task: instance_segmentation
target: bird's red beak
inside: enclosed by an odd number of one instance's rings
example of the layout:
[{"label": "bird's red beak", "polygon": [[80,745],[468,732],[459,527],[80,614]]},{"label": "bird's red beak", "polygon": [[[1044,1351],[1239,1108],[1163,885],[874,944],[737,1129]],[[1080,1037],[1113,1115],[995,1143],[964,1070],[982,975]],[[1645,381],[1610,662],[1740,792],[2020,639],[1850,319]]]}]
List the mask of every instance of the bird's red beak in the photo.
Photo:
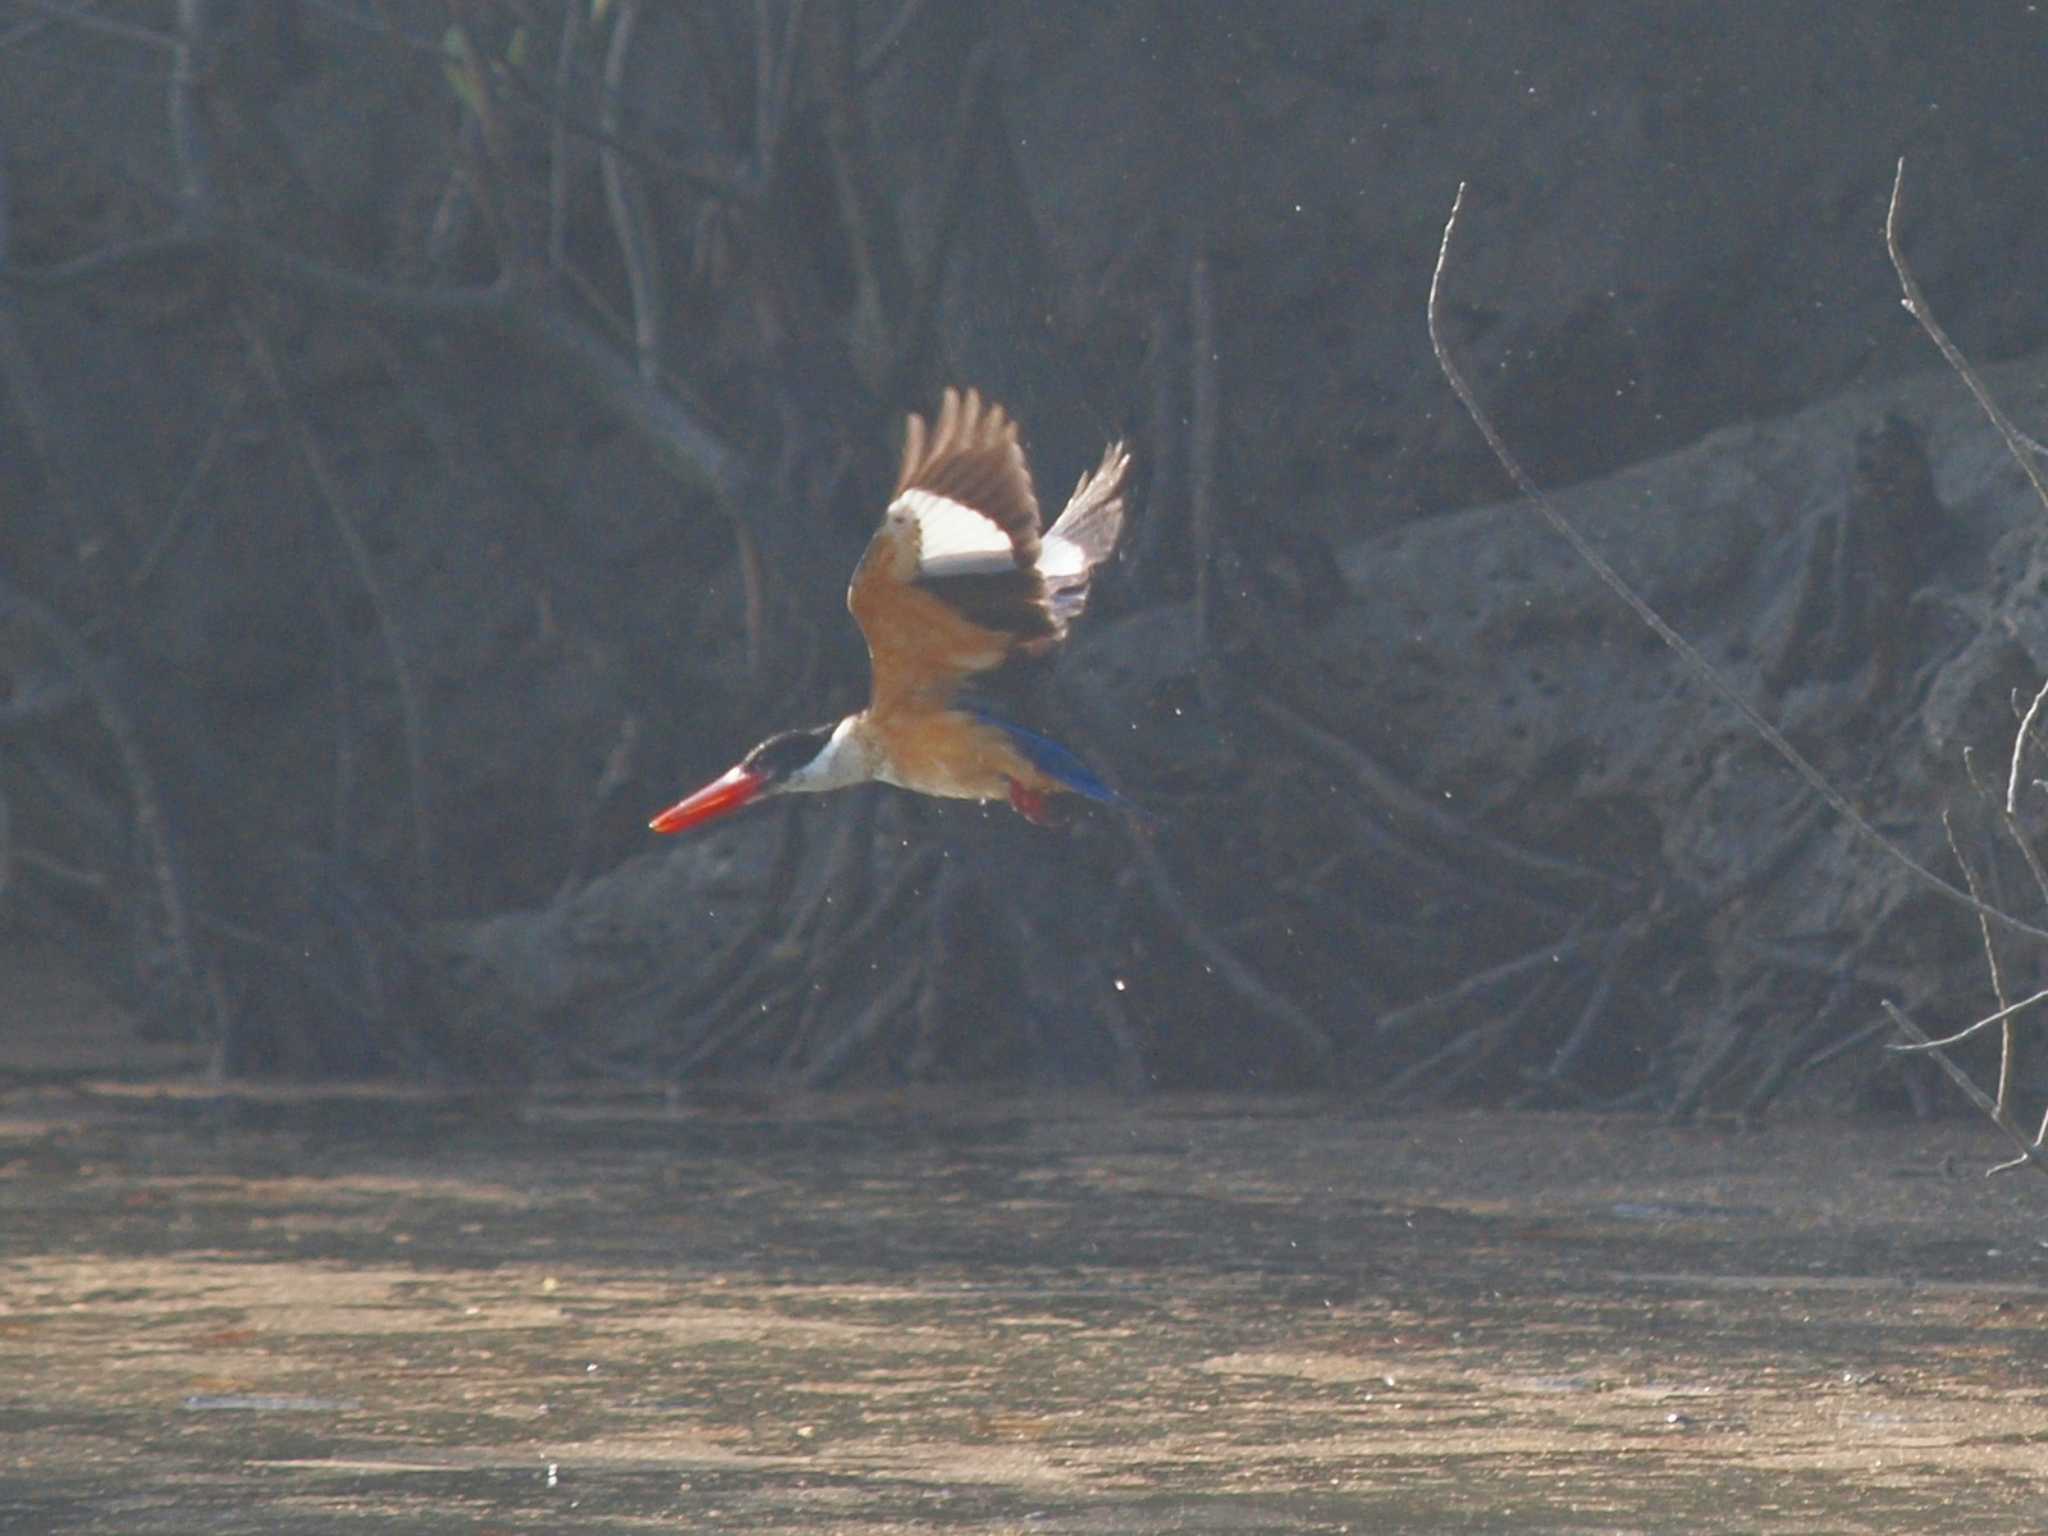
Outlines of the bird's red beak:
[{"label": "bird's red beak", "polygon": [[740,765],[653,818],[648,825],[653,832],[664,834],[677,833],[743,807],[757,797],[768,782],[767,777]]}]

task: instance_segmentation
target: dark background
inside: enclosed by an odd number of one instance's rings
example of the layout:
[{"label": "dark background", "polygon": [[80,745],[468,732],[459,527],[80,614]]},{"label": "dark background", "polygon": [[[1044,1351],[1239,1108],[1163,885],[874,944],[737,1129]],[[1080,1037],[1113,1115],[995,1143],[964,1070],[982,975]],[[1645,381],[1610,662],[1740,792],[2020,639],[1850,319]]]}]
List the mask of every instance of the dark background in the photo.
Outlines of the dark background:
[{"label": "dark background", "polygon": [[[0,809],[0,955],[67,955],[155,1036],[202,1041],[226,1071],[668,1083],[976,1077],[1242,1086],[1330,1083],[1391,1098],[1758,1108],[1795,1085],[1924,1108],[1932,1080],[1883,1056],[1870,1033],[1879,994],[1973,1015],[1984,973],[1968,915],[1862,873],[1874,865],[1536,524],[1507,488],[1429,355],[1423,298],[1454,188],[1472,184],[1444,316],[1480,393],[1539,480],[1569,487],[1698,443],[1778,455],[1737,488],[1699,468],[1587,508],[1615,559],[1924,860],[1944,859],[1944,797],[1973,805],[1952,732],[1911,734],[1939,705],[2003,776],[2009,690],[2037,685],[2030,493],[1982,425],[1949,379],[1884,394],[1938,360],[1899,307],[1882,228],[1896,160],[1908,158],[1908,251],[1944,322],[1978,363],[2028,357],[2044,339],[2044,19],[2027,4],[1034,4],[230,3],[51,3],[0,4]],[[856,706],[865,662],[840,592],[886,492],[903,419],[950,383],[979,385],[1022,421],[1048,501],[1122,434],[1140,466],[1132,528],[1070,658],[1026,686],[1028,718],[1083,749],[1160,819],[1147,831],[1084,810],[1059,832],[876,788],[770,810],[677,846],[648,838],[645,817],[765,734]],[[2025,870],[1988,832],[1977,861],[2019,899]]]}]

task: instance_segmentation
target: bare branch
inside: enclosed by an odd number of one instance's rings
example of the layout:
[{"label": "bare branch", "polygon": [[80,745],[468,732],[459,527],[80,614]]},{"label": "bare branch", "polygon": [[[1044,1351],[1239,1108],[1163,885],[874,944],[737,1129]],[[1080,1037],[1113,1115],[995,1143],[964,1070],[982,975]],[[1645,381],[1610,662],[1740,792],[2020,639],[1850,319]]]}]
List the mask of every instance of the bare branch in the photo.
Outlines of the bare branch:
[{"label": "bare branch", "polygon": [[2048,1155],[2038,1143],[2031,1143],[2007,1113],[1994,1102],[1942,1049],[1941,1043],[1930,1039],[1910,1017],[1888,999],[1880,1005],[1896,1026],[1917,1047],[1931,1052],[1943,1070],[1968,1099],[2010,1138],[2020,1153],[2018,1158],[1990,1169],[1987,1173],[2029,1164],[2048,1175]]},{"label": "bare branch", "polygon": [[1445,229],[1429,290],[1426,314],[1429,334],[1441,371],[1504,471],[1545,520],[1628,608],[1680,657],[1688,670],[1722,697],[1800,778],[1867,842],[1893,860],[1926,887],[2014,931],[2048,941],[2048,930],[1991,907],[1914,859],[1902,846],[1878,830],[1816,767],[1690,643],[1620,576],[1584,535],[1554,505],[1515,458],[1450,355],[1441,327],[1441,290],[1451,242],[1467,188],[1460,183]]},{"label": "bare branch", "polygon": [[[2004,1017],[2001,1021],[2001,1055],[1997,1089],[1995,1100],[2002,1111],[2007,1107],[2014,1053],[2014,1038],[2006,992],[1990,923],[1979,913],[1978,922],[1994,997]],[[1983,894],[1974,869],[1965,857],[1957,840],[1950,813],[1944,808],[1941,818],[1945,836],[1954,858],[1961,869],[1970,893],[1981,901]]]},{"label": "bare branch", "polygon": [[1900,281],[1903,293],[1902,306],[1915,318],[1978,403],[2029,480],[2044,507],[2048,509],[2048,482],[2028,448],[2030,441],[2010,421],[1962,353],[1936,321],[1902,253],[1897,234],[1905,161],[1900,157],[1887,210],[1885,233],[1888,253]]},{"label": "bare branch", "polygon": [[857,67],[860,77],[864,80],[872,77],[887,63],[890,56],[924,8],[925,0],[904,0],[897,12],[859,56]]},{"label": "bare branch", "polygon": [[248,382],[244,375],[227,391],[208,434],[183,483],[155,533],[127,579],[130,589],[139,590],[150,582],[166,557],[182,541],[194,509],[210,510],[214,503],[198,494],[227,441],[230,429],[239,419],[248,394]]},{"label": "bare branch", "polygon": [[1229,947],[1211,933],[1187,901],[1148,838],[1141,833],[1130,838],[1139,864],[1160,907],[1176,923],[1185,941],[1258,1016],[1282,1027],[1295,1041],[1313,1067],[1326,1071],[1335,1055],[1330,1041],[1320,1026],[1288,998],[1269,987]]},{"label": "bare branch", "polygon": [[101,726],[108,736],[127,785],[136,829],[147,853],[173,959],[196,995],[207,998],[214,1010],[214,1060],[223,1061],[231,1022],[216,979],[198,951],[186,886],[167,816],[132,716],[104,675],[88,645],[52,610],[0,579],[0,616],[19,614],[40,633],[90,699]]},{"label": "bare branch", "polygon": [[2005,809],[2008,816],[2016,815],[2016,802],[2022,756],[2026,740],[2031,733],[2048,694],[2048,682],[2044,682],[2027,709],[2016,732],[2011,756]]},{"label": "bare branch", "polygon": [[757,182],[764,187],[773,180],[791,102],[795,67],[807,9],[806,0],[791,0],[779,48],[774,44],[771,8],[766,0],[755,0],[756,111],[755,154]]},{"label": "bare branch", "polygon": [[601,124],[607,140],[600,146],[600,166],[609,212],[625,270],[632,307],[635,356],[640,377],[652,384],[659,378],[663,320],[658,252],[644,180],[618,150],[625,95],[625,74],[635,55],[634,39],[642,8],[640,0],[620,0],[612,24],[612,33],[605,64]]},{"label": "bare branch", "polygon": [[1476,997],[1491,987],[1533,972],[1540,973],[1561,965],[1566,958],[1595,945],[1606,945],[1617,931],[1609,928],[1588,933],[1581,922],[1559,939],[1540,945],[1520,956],[1465,977],[1447,989],[1388,1012],[1375,1021],[1374,1034],[1382,1039],[1410,1026],[1418,1020]]},{"label": "bare branch", "polygon": [[86,31],[166,52],[176,52],[182,47],[179,39],[161,32],[117,20],[87,9],[84,5],[61,4],[54,0],[19,0],[26,8],[64,24]]},{"label": "bare branch", "polygon": [[585,6],[573,0],[564,7],[563,27],[557,57],[552,108],[550,112],[549,229],[547,252],[550,267],[559,270],[565,263],[571,183],[569,147],[570,127],[566,105],[576,76],[576,69],[583,43]]},{"label": "bare branch", "polygon": [[2044,989],[2018,1001],[2007,1004],[1948,1037],[1927,1040],[1924,1044],[1893,1045],[1889,1048],[1898,1054],[1952,1047],[1966,1041],[1987,1027],[2004,1022],[2033,1005],[2048,1000],[2048,989]]},{"label": "bare branch", "polygon": [[179,188],[185,218],[197,228],[211,226],[219,203],[212,172],[213,150],[204,97],[208,84],[211,42],[211,0],[178,0],[179,29],[169,87],[169,116],[179,173]]},{"label": "bare branch", "polygon": [[1194,612],[1198,646],[1205,661],[1213,648],[1216,543],[1214,502],[1219,419],[1214,290],[1210,265],[1205,255],[1197,255],[1190,267],[1188,284],[1191,366],[1190,487],[1189,506],[1194,562]]},{"label": "bare branch", "polygon": [[1265,693],[1253,693],[1248,700],[1254,710],[1317,754],[1351,774],[1367,793],[1393,813],[1407,817],[1449,841],[1468,844],[1493,859],[1538,877],[1613,888],[1623,883],[1610,874],[1511,844],[1451,815],[1412,790],[1355,744],[1313,723]]}]

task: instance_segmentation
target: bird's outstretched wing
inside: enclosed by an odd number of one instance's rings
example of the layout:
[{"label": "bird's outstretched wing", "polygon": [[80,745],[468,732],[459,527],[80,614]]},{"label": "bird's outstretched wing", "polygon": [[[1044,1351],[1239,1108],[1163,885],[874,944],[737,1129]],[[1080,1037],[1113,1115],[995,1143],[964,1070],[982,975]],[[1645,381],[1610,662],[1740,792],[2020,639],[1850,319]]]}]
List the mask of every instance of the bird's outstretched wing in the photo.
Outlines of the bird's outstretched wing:
[{"label": "bird's outstretched wing", "polygon": [[1113,444],[1096,470],[1085,476],[1053,529],[1042,533],[1038,503],[1015,425],[999,405],[984,403],[975,391],[946,390],[934,427],[910,415],[901,472],[889,508],[852,579],[847,602],[868,643],[873,677],[872,710],[941,707],[969,676],[998,667],[1016,651],[1039,652],[1057,644],[1084,607],[1091,570],[1112,551],[1121,525],[1128,455]]}]

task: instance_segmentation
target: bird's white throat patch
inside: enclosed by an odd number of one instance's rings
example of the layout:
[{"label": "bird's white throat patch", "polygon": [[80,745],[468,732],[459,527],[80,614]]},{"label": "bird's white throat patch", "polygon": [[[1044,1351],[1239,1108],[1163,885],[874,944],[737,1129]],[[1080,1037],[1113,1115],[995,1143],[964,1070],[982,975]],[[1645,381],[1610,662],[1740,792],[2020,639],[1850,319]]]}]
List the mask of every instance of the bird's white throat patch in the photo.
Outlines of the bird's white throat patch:
[{"label": "bird's white throat patch", "polygon": [[878,754],[868,734],[863,728],[863,716],[853,714],[840,722],[822,750],[807,764],[789,774],[782,787],[789,792],[822,792],[874,780]]}]

